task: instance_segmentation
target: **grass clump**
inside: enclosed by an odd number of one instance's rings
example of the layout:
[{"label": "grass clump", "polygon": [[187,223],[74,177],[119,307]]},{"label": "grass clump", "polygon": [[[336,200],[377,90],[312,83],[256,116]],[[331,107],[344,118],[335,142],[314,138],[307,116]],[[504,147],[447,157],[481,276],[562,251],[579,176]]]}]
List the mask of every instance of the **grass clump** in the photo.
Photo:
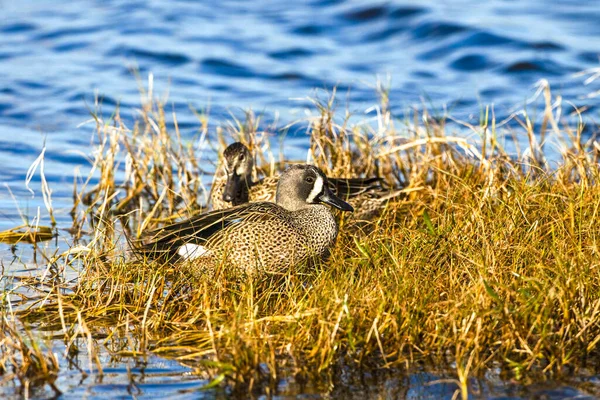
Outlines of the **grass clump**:
[{"label": "grass clump", "polygon": [[[51,388],[57,397],[62,392],[56,387],[55,382],[58,376],[59,363],[57,358],[50,348],[33,334],[30,330],[26,329],[17,321],[14,314],[9,311],[6,297],[2,296],[2,306],[0,312],[0,384],[14,383],[14,393],[28,399],[33,389],[47,385]],[[3,391],[4,395],[10,394]]]},{"label": "grass clump", "polygon": [[[547,86],[543,92],[546,109],[536,121],[525,113],[516,114],[503,128],[515,142],[527,143],[527,149],[513,157],[504,150],[500,131],[490,108],[483,112],[480,124],[459,135],[450,134],[458,126],[422,111],[411,111],[404,120],[393,119],[384,91],[377,126],[351,123],[349,114],[338,120],[334,96],[322,102],[315,99],[315,112],[306,123],[310,143],[309,158],[329,175],[343,177],[380,175],[392,187],[408,185],[408,197],[386,204],[378,218],[368,223],[343,219],[339,239],[329,261],[310,270],[300,268],[281,275],[265,275],[239,281],[225,267],[209,279],[192,281],[174,265],[160,265],[144,260],[123,260],[114,248],[124,230],[131,238],[172,219],[198,212],[202,172],[198,167],[195,149],[181,140],[175,119],[169,129],[163,105],[154,101],[143,104],[142,119],[129,130],[117,111],[110,122],[96,118],[100,145],[94,158],[94,168],[101,178],[97,189],[81,188],[76,197],[75,227],[92,226],[92,235],[81,239],[87,250],[55,259],[57,274],[42,303],[34,303],[19,315],[26,321],[63,320],[63,331],[96,342],[124,342],[118,353],[137,355],[151,353],[175,359],[218,384],[226,380],[235,387],[272,393],[281,376],[293,376],[300,380],[333,381],[341,369],[409,368],[422,362],[447,365],[463,398],[469,391],[469,379],[497,366],[506,376],[522,380],[558,377],[595,366],[600,342],[600,272],[598,211],[600,206],[596,141],[583,139],[584,124],[556,121],[557,107]],[[282,165],[276,162],[268,144],[268,133],[261,132],[252,113],[245,124],[238,121],[220,132],[223,136],[248,143],[267,173],[276,173]],[[76,266],[80,274],[74,283],[59,280],[66,266]],[[549,154],[545,138],[559,144],[558,151]],[[114,173],[123,159],[126,164],[121,182]],[[204,118],[200,137],[209,130]]]}]

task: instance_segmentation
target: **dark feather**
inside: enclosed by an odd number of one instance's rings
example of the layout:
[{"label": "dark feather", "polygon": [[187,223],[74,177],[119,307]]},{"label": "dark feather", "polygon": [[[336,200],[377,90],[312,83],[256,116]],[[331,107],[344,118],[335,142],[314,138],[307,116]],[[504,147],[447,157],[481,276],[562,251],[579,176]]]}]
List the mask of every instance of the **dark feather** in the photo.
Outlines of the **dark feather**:
[{"label": "dark feather", "polygon": [[343,199],[351,198],[372,190],[383,190],[382,179],[383,178],[375,177],[373,178],[328,178],[330,189],[334,190],[334,193]]}]

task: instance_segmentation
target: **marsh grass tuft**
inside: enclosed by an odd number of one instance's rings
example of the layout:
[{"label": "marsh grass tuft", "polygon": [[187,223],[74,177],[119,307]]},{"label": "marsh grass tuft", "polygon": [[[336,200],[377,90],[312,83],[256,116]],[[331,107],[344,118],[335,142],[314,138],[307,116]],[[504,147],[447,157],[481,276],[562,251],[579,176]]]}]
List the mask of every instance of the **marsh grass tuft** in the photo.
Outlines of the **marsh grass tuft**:
[{"label": "marsh grass tuft", "polygon": [[45,342],[35,336],[30,330],[23,327],[21,323],[17,321],[14,315],[7,310],[6,298],[2,297],[2,310],[0,314],[0,383],[15,382],[17,387],[15,391],[25,398],[29,397],[31,391],[38,386],[50,386],[56,396],[62,394],[55,384],[59,370],[59,362],[55,355]]},{"label": "marsh grass tuft", "polygon": [[[403,120],[392,116],[385,90],[376,123],[352,123],[350,114],[336,109],[335,93],[324,101],[315,100],[311,115],[306,122],[311,160],[331,176],[382,176],[391,187],[408,185],[407,196],[385,205],[377,219],[366,223],[344,219],[336,247],[328,262],[309,270],[301,267],[281,275],[266,275],[240,280],[223,267],[212,277],[194,282],[174,265],[159,265],[149,261],[112,257],[123,230],[132,239],[149,229],[201,210],[202,174],[194,147],[181,139],[174,114],[169,125],[164,106],[148,93],[135,126],[129,128],[116,111],[108,121],[95,116],[99,145],[94,154],[92,171],[101,181],[92,191],[83,181],[75,197],[74,231],[91,230],[85,245],[88,250],[57,260],[58,276],[69,265],[80,271],[76,282],[50,284],[43,302],[33,302],[19,314],[22,321],[60,321],[66,337],[86,337],[90,348],[120,343],[114,354],[142,355],[151,353],[177,360],[218,385],[225,381],[237,388],[272,393],[280,376],[322,381],[345,365],[352,369],[410,368],[421,361],[447,366],[454,371],[457,394],[467,397],[470,379],[498,365],[506,376],[522,380],[558,377],[585,367],[595,367],[600,341],[600,260],[598,247],[600,196],[597,141],[581,133],[585,127],[577,112],[559,121],[560,110],[547,85],[540,90],[546,109],[535,121],[525,112],[514,114],[510,121],[496,122],[492,108],[485,108],[478,126],[430,116],[426,111],[410,110]],[[269,174],[281,169],[269,148],[270,133],[262,131],[253,113],[248,113],[246,122],[235,121],[219,131],[228,141],[241,140],[250,146]],[[526,150],[511,156],[502,143],[526,143]],[[210,125],[203,115],[199,137],[205,137]],[[122,181],[113,172],[125,163]],[[547,150],[550,137],[557,147]]]}]

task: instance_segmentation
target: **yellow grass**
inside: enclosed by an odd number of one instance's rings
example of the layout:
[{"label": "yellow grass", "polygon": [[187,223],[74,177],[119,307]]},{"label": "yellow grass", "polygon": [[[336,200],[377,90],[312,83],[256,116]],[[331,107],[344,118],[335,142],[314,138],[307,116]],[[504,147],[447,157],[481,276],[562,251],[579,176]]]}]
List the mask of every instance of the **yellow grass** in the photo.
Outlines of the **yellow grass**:
[{"label": "yellow grass", "polygon": [[[97,189],[79,184],[74,231],[94,230],[85,247],[55,261],[59,276],[69,265],[79,269],[79,278],[71,284],[51,283],[43,302],[35,302],[18,315],[23,321],[54,325],[68,338],[85,337],[97,370],[102,370],[93,347],[112,342],[124,343],[118,354],[154,354],[175,359],[218,384],[271,393],[278,377],[285,376],[325,381],[342,368],[356,369],[409,368],[420,361],[453,365],[458,394],[467,397],[470,378],[498,365],[506,376],[521,380],[559,377],[594,362],[600,354],[600,261],[598,244],[600,196],[597,143],[581,139],[582,125],[576,112],[559,121],[548,86],[542,91],[547,110],[534,121],[524,112],[500,129],[491,108],[485,108],[478,126],[452,124],[413,109],[402,119],[393,118],[384,90],[378,123],[353,125],[342,110],[335,109],[335,96],[318,103],[306,123],[311,160],[331,176],[382,176],[391,187],[408,184],[409,196],[386,206],[377,219],[366,224],[344,219],[338,242],[329,261],[312,269],[301,268],[282,275],[266,275],[239,282],[225,269],[205,281],[194,282],[176,266],[123,260],[123,232],[135,238],[146,230],[199,211],[206,195],[192,142],[181,139],[176,123],[167,127],[164,106],[147,94],[141,119],[132,127],[126,126],[116,110],[111,121],[96,119],[100,145],[94,152],[93,173],[101,177]],[[250,112],[246,121],[215,129],[203,114],[198,136],[216,129],[224,139],[214,149],[221,150],[225,141],[241,140],[250,145],[269,175],[281,167],[270,151],[269,134],[260,130],[260,124]],[[528,148],[511,158],[504,149],[502,132],[528,142]],[[121,161],[127,164],[125,181],[116,181],[113,171]],[[552,136],[561,147],[548,149],[541,141]],[[558,162],[548,163],[551,149]]]}]

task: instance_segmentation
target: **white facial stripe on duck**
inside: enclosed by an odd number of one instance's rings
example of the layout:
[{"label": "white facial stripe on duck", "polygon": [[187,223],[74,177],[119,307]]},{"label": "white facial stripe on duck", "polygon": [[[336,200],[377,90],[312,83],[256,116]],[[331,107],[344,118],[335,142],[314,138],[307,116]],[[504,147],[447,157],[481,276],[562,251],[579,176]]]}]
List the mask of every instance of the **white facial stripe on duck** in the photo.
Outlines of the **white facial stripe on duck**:
[{"label": "white facial stripe on duck", "polygon": [[315,201],[318,196],[322,194],[323,190],[324,182],[323,178],[319,175],[317,174],[313,187],[306,200],[309,203],[315,203]]}]

